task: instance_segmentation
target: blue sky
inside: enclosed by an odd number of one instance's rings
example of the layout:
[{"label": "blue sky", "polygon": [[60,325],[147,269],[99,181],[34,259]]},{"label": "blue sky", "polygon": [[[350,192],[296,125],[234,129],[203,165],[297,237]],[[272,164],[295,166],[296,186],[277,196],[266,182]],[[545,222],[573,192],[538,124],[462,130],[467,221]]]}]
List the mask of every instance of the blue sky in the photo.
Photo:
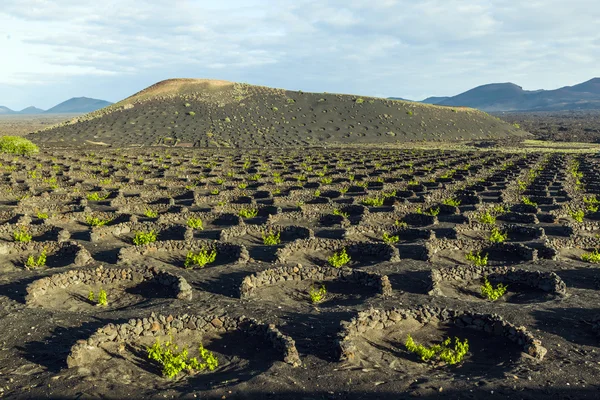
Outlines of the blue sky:
[{"label": "blue sky", "polygon": [[510,81],[529,89],[550,89],[582,82],[600,75],[600,2],[596,0],[459,0],[210,0],[145,0],[2,0],[0,10],[0,104],[18,110],[30,105],[47,108],[71,97],[85,96],[117,101],[160,80],[177,77],[215,78],[305,91],[351,93],[376,96],[396,96],[419,100],[432,95],[453,95],[485,83]]}]

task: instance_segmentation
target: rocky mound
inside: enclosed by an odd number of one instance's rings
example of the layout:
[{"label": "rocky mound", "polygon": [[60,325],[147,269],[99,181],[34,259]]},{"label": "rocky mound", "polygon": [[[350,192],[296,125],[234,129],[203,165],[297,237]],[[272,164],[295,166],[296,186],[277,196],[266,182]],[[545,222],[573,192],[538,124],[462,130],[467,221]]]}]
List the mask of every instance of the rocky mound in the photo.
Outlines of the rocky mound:
[{"label": "rocky mound", "polygon": [[392,144],[406,141],[429,140],[449,140],[496,139],[527,135],[523,131],[483,112],[463,107],[444,107],[413,102],[327,93],[306,93],[224,81],[189,79],[174,79],[158,83],[118,103],[34,134],[32,138],[35,142],[49,146],[77,147],[82,145],[143,146],[163,145],[189,147],[264,147],[360,144]]}]

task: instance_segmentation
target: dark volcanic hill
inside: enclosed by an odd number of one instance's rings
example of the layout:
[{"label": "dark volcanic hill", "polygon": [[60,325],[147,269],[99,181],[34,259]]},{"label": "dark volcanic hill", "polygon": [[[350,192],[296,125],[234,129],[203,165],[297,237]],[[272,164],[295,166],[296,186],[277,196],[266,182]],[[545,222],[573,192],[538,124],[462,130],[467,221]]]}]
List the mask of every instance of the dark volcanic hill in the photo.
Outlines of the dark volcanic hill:
[{"label": "dark volcanic hill", "polygon": [[144,146],[159,145],[231,147],[298,146],[371,143],[375,144],[400,143],[405,141],[503,138],[526,135],[515,127],[483,112],[471,109],[442,107],[413,102],[325,93],[306,93],[231,82],[199,79],[174,79],[158,83],[118,103],[33,135],[32,140],[50,145],[81,146],[84,142],[120,146]]},{"label": "dark volcanic hill", "polygon": [[499,83],[483,85],[452,97],[431,97],[422,101],[426,103],[451,106],[462,106],[475,108],[489,112],[512,111],[551,111],[600,109],[600,78],[595,78],[577,85],[564,87],[554,90],[545,90],[527,91],[512,83]]},{"label": "dark volcanic hill", "polygon": [[112,103],[103,100],[95,99],[84,97],[79,97],[77,98],[72,98],[53,107],[44,112],[50,114],[59,114],[57,113],[72,114],[87,113],[95,111],[111,105]]}]

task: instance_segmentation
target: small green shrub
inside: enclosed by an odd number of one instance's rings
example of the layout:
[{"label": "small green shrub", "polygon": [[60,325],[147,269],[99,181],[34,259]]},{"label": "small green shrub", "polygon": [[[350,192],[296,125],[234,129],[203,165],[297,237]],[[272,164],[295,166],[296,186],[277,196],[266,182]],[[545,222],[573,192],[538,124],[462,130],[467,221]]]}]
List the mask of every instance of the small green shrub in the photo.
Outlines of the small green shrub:
[{"label": "small green shrub", "polygon": [[46,252],[44,249],[41,254],[37,258],[37,259],[32,255],[29,256],[26,261],[25,266],[27,269],[32,269],[46,265],[47,257]]},{"label": "small green shrub", "polygon": [[146,209],[144,213],[145,216],[149,218],[154,218],[158,217],[158,212],[150,209]]},{"label": "small green shrub", "polygon": [[334,209],[333,211],[333,215],[341,216],[345,218],[348,218],[350,213],[344,212],[338,209]]},{"label": "small green shrub", "polygon": [[367,206],[376,207],[382,206],[384,202],[384,197],[368,197],[364,199],[363,199],[362,203]]},{"label": "small green shrub", "polygon": [[598,249],[594,249],[591,253],[586,253],[581,256],[582,261],[583,261],[591,263],[598,264],[600,263],[600,252]]},{"label": "small green shrub", "polygon": [[22,137],[14,136],[2,136],[0,139],[0,152],[4,153],[22,155],[30,155],[39,152],[39,147],[27,139]]},{"label": "small green shrub", "polygon": [[440,208],[438,207],[431,207],[423,214],[431,216],[435,216],[439,215],[440,211]]},{"label": "small green shrub", "polygon": [[347,252],[345,248],[338,252],[335,252],[332,256],[328,258],[328,261],[330,265],[336,268],[339,268],[351,261],[350,257],[347,253]]},{"label": "small green shrub", "polygon": [[508,286],[498,283],[495,289],[485,276],[483,285],[481,287],[481,295],[487,299],[493,301],[495,301],[502,297],[506,292]]},{"label": "small green shrub", "polygon": [[273,245],[277,245],[281,243],[280,235],[281,236],[280,232],[276,233],[270,232],[266,234],[264,233],[262,234],[263,242],[264,245],[269,245],[267,246]]},{"label": "small green shrub", "polygon": [[41,212],[37,212],[37,218],[42,219],[48,219],[49,217],[50,216],[46,213]]},{"label": "small green shrub", "polygon": [[187,253],[186,258],[184,265],[187,268],[191,268],[195,266],[202,268],[206,266],[207,264],[212,263],[216,260],[217,252],[215,249],[211,250],[203,249],[196,253],[190,251]]},{"label": "small green shrub", "polygon": [[356,104],[362,104],[364,103],[364,99],[362,98],[357,98],[355,101]]},{"label": "small green shrub", "polygon": [[201,218],[197,218],[191,217],[186,221],[187,226],[193,229],[203,230],[203,222]]},{"label": "small green shrub", "polygon": [[101,193],[95,192],[93,193],[87,194],[87,196],[86,197],[88,201],[101,201],[107,199],[109,195],[108,194],[102,195],[99,194]]},{"label": "small green shrub", "polygon": [[443,200],[443,204],[445,205],[457,207],[460,206],[461,203],[462,202],[453,198],[448,198]]},{"label": "small green shrub", "polygon": [[474,253],[473,250],[465,255],[466,260],[470,261],[476,266],[486,266],[488,261],[488,253],[484,256],[481,255],[481,252]]},{"label": "small green shrub", "polygon": [[534,202],[529,199],[528,197],[524,196],[523,195],[522,200],[521,198],[523,204],[532,206],[537,207],[537,203]]},{"label": "small green shrub", "polygon": [[313,304],[317,304],[322,302],[325,298],[327,293],[326,289],[324,285],[317,289],[312,285],[309,291],[309,295],[311,300]]},{"label": "small green shrub", "polygon": [[153,230],[149,232],[136,232],[134,237],[133,240],[133,244],[136,245],[143,245],[155,242],[157,240],[157,236],[154,230]]},{"label": "small green shrub", "polygon": [[238,215],[243,218],[247,219],[248,218],[253,218],[257,216],[258,214],[258,209],[254,208],[244,208],[239,211]]},{"label": "small green shrub", "polygon": [[484,212],[480,213],[476,218],[480,223],[487,224],[495,224],[497,218],[488,211]]},{"label": "small green shrub", "polygon": [[398,235],[393,235],[395,236],[390,235],[386,232],[384,233],[383,234],[382,239],[385,243],[390,244],[394,244],[398,242],[400,240]]},{"label": "small green shrub", "polygon": [[580,209],[576,210],[569,209],[569,215],[576,221],[582,223],[585,216],[585,212],[584,211]]},{"label": "small green shrub", "polygon": [[112,221],[112,219],[102,219],[97,217],[89,216],[86,219],[86,223],[90,226],[94,227],[98,227],[103,226]]},{"label": "small green shrub", "polygon": [[103,289],[100,289],[98,296],[97,305],[99,306],[103,306],[103,307],[108,305],[107,294]]},{"label": "small green shrub", "polygon": [[181,371],[186,370],[190,373],[194,371],[203,371],[205,370],[214,371],[218,365],[218,360],[213,353],[204,348],[200,343],[199,350],[200,357],[204,362],[200,362],[197,358],[189,358],[188,350],[184,349],[178,352],[178,346],[172,343],[172,338],[163,345],[157,340],[153,346],[147,348],[148,358],[159,363],[162,367],[162,372],[163,376],[171,379],[178,375]]},{"label": "small green shrub", "polygon": [[503,233],[496,227],[494,227],[491,232],[489,239],[491,242],[496,243],[501,243],[507,240],[509,234]]},{"label": "small green shrub", "polygon": [[408,227],[408,223],[404,221],[396,220],[394,224],[397,227],[402,228],[406,228]]},{"label": "small green shrub", "polygon": [[464,359],[464,356],[469,352],[469,346],[466,338],[462,343],[460,339],[455,337],[454,345],[451,346],[452,342],[450,338],[445,339],[441,344],[432,346],[428,348],[420,344],[416,344],[410,335],[407,335],[407,339],[405,343],[405,346],[408,351],[419,356],[422,361],[428,361],[437,356],[437,358],[447,364],[452,365],[459,363]]},{"label": "small green shrub", "polygon": [[104,289],[100,289],[97,300],[96,298],[93,291],[90,291],[88,295],[88,300],[93,303],[96,303],[96,306],[100,306],[104,307],[108,305],[107,294],[105,290]]},{"label": "small green shrub", "polygon": [[16,242],[20,242],[25,243],[30,242],[32,238],[32,235],[27,232],[25,227],[21,227],[21,228],[13,232],[13,238]]}]

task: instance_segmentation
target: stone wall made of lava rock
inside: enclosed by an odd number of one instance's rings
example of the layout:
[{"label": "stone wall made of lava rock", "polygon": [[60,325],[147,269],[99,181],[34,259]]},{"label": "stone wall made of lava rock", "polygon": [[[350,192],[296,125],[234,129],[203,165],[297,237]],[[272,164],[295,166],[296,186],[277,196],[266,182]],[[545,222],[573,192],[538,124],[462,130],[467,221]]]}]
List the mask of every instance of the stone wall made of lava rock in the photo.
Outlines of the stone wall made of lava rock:
[{"label": "stone wall made of lava rock", "polygon": [[232,238],[239,237],[249,234],[270,234],[268,233],[280,234],[282,240],[290,241],[297,239],[314,238],[314,230],[300,226],[291,226],[269,225],[264,226],[252,225],[244,225],[246,224],[223,229],[220,233],[219,240],[226,241]]},{"label": "stone wall made of lava rock", "polygon": [[430,257],[440,251],[449,250],[474,251],[502,251],[511,253],[516,255],[520,258],[527,261],[534,261],[538,259],[538,253],[537,249],[525,245],[521,243],[492,243],[488,241],[467,239],[452,239],[440,238],[427,241],[425,245]]},{"label": "stone wall made of lava rock", "polygon": [[600,238],[589,236],[576,236],[569,238],[556,238],[547,240],[547,245],[551,248],[558,250],[565,248],[579,248],[594,249],[600,247]]},{"label": "stone wall made of lava rock", "polygon": [[514,224],[508,224],[492,225],[477,223],[472,223],[470,224],[456,225],[455,228],[456,233],[462,233],[468,231],[491,231],[492,227],[497,227],[501,232],[513,233],[530,237],[532,239],[545,239],[546,235],[544,229],[541,227],[531,227]]},{"label": "stone wall made of lava rock", "polygon": [[336,339],[341,360],[350,360],[355,357],[357,350],[355,342],[362,339],[363,334],[370,330],[382,330],[408,319],[413,319],[422,324],[445,322],[453,324],[458,327],[471,329],[506,338],[516,343],[523,348],[524,352],[542,361],[548,350],[542,346],[541,341],[536,338],[522,326],[518,327],[504,320],[501,316],[494,314],[480,314],[467,311],[461,311],[425,306],[411,309],[391,309],[387,310],[373,309],[360,312],[350,321],[342,321],[342,328]]},{"label": "stone wall made of lava rock", "polygon": [[337,251],[345,249],[350,257],[354,260],[374,259],[381,261],[390,261],[395,262],[400,261],[400,257],[398,249],[391,245],[385,243],[369,242],[362,242],[347,240],[337,240],[318,238],[313,238],[309,239],[298,239],[277,250],[276,254],[278,263],[284,263],[291,256],[295,253],[301,251]]},{"label": "stone wall made of lava rock", "polygon": [[89,262],[92,258],[91,254],[80,244],[74,241],[60,241],[62,242],[47,241],[39,242],[31,241],[29,242],[6,242],[0,245],[0,254],[13,254],[38,255],[45,251],[48,256],[66,257],[70,256],[74,256],[74,264],[77,266],[83,266]]},{"label": "stone wall made of lava rock", "polygon": [[160,315],[156,316],[153,312],[149,318],[132,319],[125,323],[117,325],[111,323],[99,329],[86,340],[80,340],[72,347],[67,359],[68,368],[79,367],[95,361],[91,358],[84,355],[88,352],[100,350],[100,346],[104,343],[113,342],[133,342],[140,337],[153,336],[161,336],[170,334],[175,337],[180,332],[189,331],[198,331],[204,333],[225,333],[229,331],[241,330],[247,334],[261,338],[272,345],[282,356],[282,361],[296,367],[301,366],[301,361],[293,339],[283,334],[272,324],[266,324],[256,320],[242,316],[238,318],[212,315],[206,316],[191,316],[186,314],[178,317]]},{"label": "stone wall made of lava rock", "polygon": [[458,266],[449,268],[435,269],[430,270],[430,295],[443,295],[439,287],[442,282],[468,282],[487,277],[492,281],[507,284],[521,284],[550,293],[560,296],[565,296],[567,293],[566,286],[562,279],[554,272],[530,271],[513,267]]},{"label": "stone wall made of lava rock", "polygon": [[227,262],[242,264],[248,262],[250,258],[248,251],[245,246],[214,241],[206,240],[193,240],[177,241],[170,240],[166,241],[158,241],[150,244],[124,247],[119,250],[118,261],[128,262],[138,257],[144,256],[150,253],[158,251],[170,252],[185,251],[216,250],[218,258]]},{"label": "stone wall made of lava rock", "polygon": [[160,270],[154,267],[149,268],[140,266],[127,268],[106,268],[100,266],[94,269],[80,270],[72,270],[47,277],[37,280],[28,285],[27,290],[26,303],[29,304],[38,298],[46,294],[49,289],[58,288],[65,288],[69,286],[81,284],[102,284],[106,285],[120,281],[131,281],[136,283],[140,283],[146,281],[153,281],[166,287],[171,294],[177,299],[192,300],[192,289],[185,279],[176,275]]},{"label": "stone wall made of lava rock", "polygon": [[241,298],[248,298],[253,296],[258,288],[275,285],[280,282],[310,280],[315,281],[339,279],[339,280],[373,288],[380,294],[384,296],[389,296],[392,292],[392,287],[387,276],[376,273],[369,272],[348,268],[339,268],[315,266],[303,266],[299,264],[295,266],[287,266],[276,268],[268,269],[245,277],[241,284],[239,292]]}]

